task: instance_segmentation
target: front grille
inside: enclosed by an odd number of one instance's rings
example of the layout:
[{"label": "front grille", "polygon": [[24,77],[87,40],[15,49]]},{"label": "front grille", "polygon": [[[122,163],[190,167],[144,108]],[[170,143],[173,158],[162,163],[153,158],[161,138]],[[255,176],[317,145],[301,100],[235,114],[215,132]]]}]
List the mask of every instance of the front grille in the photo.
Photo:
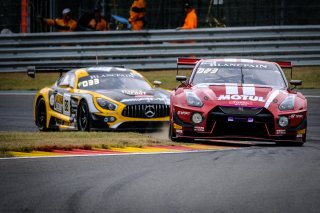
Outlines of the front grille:
[{"label": "front grille", "polygon": [[247,107],[225,107],[220,106],[221,111],[225,113],[225,114],[242,115],[255,115],[262,111],[263,108]]},{"label": "front grille", "polygon": [[122,115],[126,117],[141,118],[157,118],[169,116],[170,107],[169,105],[161,104],[143,104],[139,105],[129,105],[125,107],[122,113]]},{"label": "front grille", "polygon": [[274,118],[271,112],[264,108],[251,108],[247,107],[239,110],[238,107],[223,107],[215,107],[213,110],[209,112],[207,122],[207,128],[212,129],[214,123],[216,123],[213,135],[220,136],[231,135],[246,136],[261,136],[266,137],[268,133],[274,134]]}]

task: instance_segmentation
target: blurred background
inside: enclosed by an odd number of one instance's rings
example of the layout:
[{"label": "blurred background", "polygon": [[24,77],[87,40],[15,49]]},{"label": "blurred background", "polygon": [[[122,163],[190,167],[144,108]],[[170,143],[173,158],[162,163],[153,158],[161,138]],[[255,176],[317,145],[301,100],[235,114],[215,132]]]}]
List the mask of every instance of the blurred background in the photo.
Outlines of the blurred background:
[{"label": "blurred background", "polygon": [[[171,29],[182,25],[185,16],[184,11],[184,3],[188,2],[192,3],[196,10],[198,17],[198,28],[213,27],[220,27],[224,25],[228,27],[245,26],[293,25],[311,25],[320,23],[320,0],[214,0],[200,0],[196,1],[174,0],[147,0],[147,11],[146,16],[147,24],[145,29]],[[61,17],[61,11],[67,7],[71,9],[75,20],[79,20],[84,13],[92,12],[96,4],[101,6],[103,15],[111,24],[111,29],[116,29],[115,22],[111,19],[111,15],[116,15],[121,16],[127,19],[129,16],[129,11],[132,1],[130,0],[66,0],[26,0],[27,18],[27,32],[49,32],[54,30],[40,22],[40,17],[53,18]],[[24,14],[23,12],[24,0],[0,0],[0,30],[7,29],[15,33],[21,32],[21,19]]]}]

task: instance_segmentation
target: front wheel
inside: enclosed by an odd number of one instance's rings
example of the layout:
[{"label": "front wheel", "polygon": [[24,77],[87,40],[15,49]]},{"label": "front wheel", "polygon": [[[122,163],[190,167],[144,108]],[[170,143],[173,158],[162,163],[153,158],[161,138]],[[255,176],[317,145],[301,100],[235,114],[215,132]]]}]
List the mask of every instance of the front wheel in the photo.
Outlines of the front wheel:
[{"label": "front wheel", "polygon": [[90,131],[90,127],[91,123],[90,114],[88,105],[86,101],[82,101],[81,103],[80,101],[78,112],[77,120],[78,126],[78,130],[83,131]]},{"label": "front wheel", "polygon": [[39,130],[42,131],[47,131],[48,129],[46,125],[47,119],[47,113],[45,101],[43,97],[38,100],[38,101],[35,108],[35,123]]}]

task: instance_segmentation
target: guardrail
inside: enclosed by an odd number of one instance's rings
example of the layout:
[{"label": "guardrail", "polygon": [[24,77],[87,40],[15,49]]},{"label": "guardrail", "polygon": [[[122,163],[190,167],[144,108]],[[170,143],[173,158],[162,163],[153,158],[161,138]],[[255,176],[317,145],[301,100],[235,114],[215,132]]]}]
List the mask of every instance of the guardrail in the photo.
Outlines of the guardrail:
[{"label": "guardrail", "polygon": [[85,67],[98,64],[103,65],[121,65],[139,70],[168,69],[176,69],[176,57],[231,58],[247,58],[269,60],[285,60],[292,61],[295,66],[310,65],[320,65],[320,25],[313,25],[309,26],[286,26],[252,27],[211,28],[191,30],[161,30],[127,31],[87,32],[59,33],[13,34],[0,35],[0,72],[25,72],[28,66],[45,67]]}]

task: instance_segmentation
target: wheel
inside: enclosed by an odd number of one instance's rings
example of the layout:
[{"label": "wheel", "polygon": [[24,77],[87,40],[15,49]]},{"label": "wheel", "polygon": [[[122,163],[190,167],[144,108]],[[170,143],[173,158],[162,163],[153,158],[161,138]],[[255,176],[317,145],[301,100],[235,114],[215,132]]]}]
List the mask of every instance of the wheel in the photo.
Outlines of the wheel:
[{"label": "wheel", "polygon": [[48,131],[48,129],[46,125],[47,121],[47,113],[45,101],[43,97],[39,99],[36,105],[35,112],[35,123],[39,130],[42,131]]},{"label": "wheel", "polygon": [[81,101],[79,105],[78,114],[77,118],[78,130],[83,131],[90,131],[90,127],[91,123],[90,114],[88,105],[86,101]]}]

